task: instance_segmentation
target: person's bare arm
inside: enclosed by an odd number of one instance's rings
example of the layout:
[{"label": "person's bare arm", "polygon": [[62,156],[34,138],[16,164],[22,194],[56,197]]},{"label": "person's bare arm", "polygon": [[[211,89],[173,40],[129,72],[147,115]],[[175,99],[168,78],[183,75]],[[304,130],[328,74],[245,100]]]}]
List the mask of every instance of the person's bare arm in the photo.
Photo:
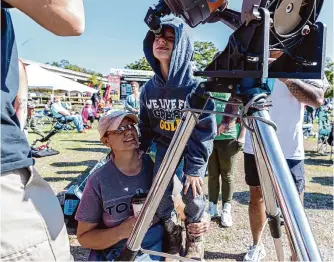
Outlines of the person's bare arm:
[{"label": "person's bare arm", "polygon": [[96,250],[100,250],[108,248],[122,240],[129,237],[135,222],[135,217],[130,217],[118,226],[112,228],[104,229],[97,229],[98,224],[79,221],[77,231],[77,238],[82,247]]},{"label": "person's bare arm", "polygon": [[44,28],[53,33],[59,36],[75,36],[80,35],[83,33],[85,26],[85,20],[83,2],[82,0],[5,0],[5,2],[18,9],[27,15],[36,22]]},{"label": "person's bare arm", "polygon": [[21,61],[19,61],[19,87],[15,101],[14,106],[20,125],[21,130],[23,130],[26,122],[27,117],[27,113],[28,93],[28,86],[26,73],[23,65]]},{"label": "person's bare arm", "polygon": [[320,107],[323,103],[324,97],[324,91],[322,86],[316,86],[312,84],[305,83],[304,81],[297,79],[281,79],[279,80],[286,84],[288,88],[294,97],[300,102],[313,107],[316,108]]},{"label": "person's bare arm", "polygon": [[64,116],[70,116],[71,114],[66,110],[67,111],[63,110],[59,110],[58,113],[62,114]]},{"label": "person's bare arm", "polygon": [[237,140],[239,142],[244,144],[245,142],[246,128],[243,126],[241,126],[240,132],[238,137]]}]

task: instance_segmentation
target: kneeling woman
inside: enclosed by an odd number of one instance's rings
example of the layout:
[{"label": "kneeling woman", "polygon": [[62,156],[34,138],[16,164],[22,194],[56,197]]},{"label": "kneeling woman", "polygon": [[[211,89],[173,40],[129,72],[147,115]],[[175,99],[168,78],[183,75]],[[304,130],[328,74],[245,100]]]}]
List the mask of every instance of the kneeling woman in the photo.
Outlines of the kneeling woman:
[{"label": "kneeling woman", "polygon": [[[89,260],[93,261],[112,260],[118,256],[123,248],[131,232],[136,220],[133,214],[131,203],[132,198],[138,194],[147,193],[152,185],[153,177],[153,162],[148,154],[143,154],[138,149],[138,134],[135,126],[138,121],[137,116],[123,111],[117,111],[101,118],[98,127],[101,142],[112,150],[110,157],[110,161],[93,173],[89,178],[85,187],[81,201],[76,214],[76,219],[79,220],[77,234],[78,240],[83,247],[91,249]],[[162,242],[164,230],[160,223],[156,223],[151,226],[146,235],[142,244],[142,248],[158,251],[162,251]],[[204,223],[197,223],[188,225],[194,235],[199,235],[207,231],[209,225]],[[137,260],[161,260],[161,258],[156,256],[141,255]]]}]

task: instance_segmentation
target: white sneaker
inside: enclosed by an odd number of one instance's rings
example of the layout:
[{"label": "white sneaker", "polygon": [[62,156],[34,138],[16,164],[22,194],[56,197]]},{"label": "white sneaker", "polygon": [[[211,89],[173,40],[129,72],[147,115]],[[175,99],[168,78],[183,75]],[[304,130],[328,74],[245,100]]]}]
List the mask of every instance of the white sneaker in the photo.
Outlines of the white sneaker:
[{"label": "white sneaker", "polygon": [[231,208],[231,204],[229,203],[225,203],[223,207],[221,218],[221,225],[224,227],[231,227],[232,225],[232,221]]},{"label": "white sneaker", "polygon": [[209,202],[209,206],[208,213],[209,214],[211,218],[217,217],[218,215],[218,209],[217,204],[212,203],[214,202]]},{"label": "white sneaker", "polygon": [[262,243],[257,245],[251,246],[249,246],[248,249],[247,253],[244,258],[243,261],[261,261],[266,255],[265,249]]}]

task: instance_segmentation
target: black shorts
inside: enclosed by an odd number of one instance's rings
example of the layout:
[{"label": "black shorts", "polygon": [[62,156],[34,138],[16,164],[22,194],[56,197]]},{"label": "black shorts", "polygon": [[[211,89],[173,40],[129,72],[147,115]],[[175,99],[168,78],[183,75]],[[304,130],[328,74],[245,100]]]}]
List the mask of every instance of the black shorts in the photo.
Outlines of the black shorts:
[{"label": "black shorts", "polygon": [[[245,180],[247,185],[252,186],[260,186],[260,184],[255,158],[253,154],[244,153],[244,162]],[[288,165],[290,169],[292,176],[297,188],[298,192],[300,193],[304,190],[305,184],[304,160],[298,160],[286,159]]]}]

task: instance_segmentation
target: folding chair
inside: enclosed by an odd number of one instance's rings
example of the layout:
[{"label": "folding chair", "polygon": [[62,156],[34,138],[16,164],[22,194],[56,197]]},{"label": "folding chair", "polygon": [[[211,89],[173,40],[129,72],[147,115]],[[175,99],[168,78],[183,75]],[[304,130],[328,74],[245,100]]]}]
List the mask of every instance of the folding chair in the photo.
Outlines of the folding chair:
[{"label": "folding chair", "polygon": [[323,109],[321,107],[319,114],[319,127],[318,131],[317,148],[317,152],[322,152],[323,154],[327,154],[327,146],[329,145],[331,149],[331,155],[332,157],[333,147],[333,139],[329,138],[334,135],[332,134],[333,130],[333,126],[329,121],[328,117],[328,113]]},{"label": "folding chair", "polygon": [[60,130],[64,130],[66,131],[74,129],[74,127],[70,124],[74,121],[72,120],[67,120],[65,116],[57,117],[56,118],[56,113],[51,109],[50,111],[52,115],[53,119],[52,120],[52,125],[50,130],[55,129]]}]

